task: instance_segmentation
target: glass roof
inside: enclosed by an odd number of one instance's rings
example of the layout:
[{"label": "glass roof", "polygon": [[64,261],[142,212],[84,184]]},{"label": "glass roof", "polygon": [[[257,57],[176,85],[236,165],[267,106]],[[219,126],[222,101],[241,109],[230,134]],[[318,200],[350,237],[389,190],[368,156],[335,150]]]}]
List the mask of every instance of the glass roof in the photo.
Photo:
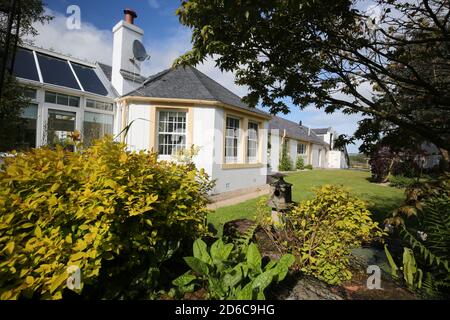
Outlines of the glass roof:
[{"label": "glass roof", "polygon": [[[105,96],[108,95],[108,91],[103,84],[92,67],[73,62],[70,63],[66,60],[52,56],[36,51],[37,58],[44,83],[52,84]],[[36,64],[32,50],[22,48],[18,48],[15,60],[14,69],[14,75],[21,78],[37,81],[40,81]],[[83,88],[79,86],[74,74],[74,71]],[[73,73],[70,64],[72,65]]]},{"label": "glass roof", "polygon": [[85,66],[75,63],[71,62],[73,68],[84,90],[90,92],[95,93],[101,95],[107,95],[108,92],[98,77],[93,68]]},{"label": "glass roof", "polygon": [[14,64],[13,72],[16,77],[37,81],[39,81],[38,71],[37,70],[33,53],[33,51],[22,48],[18,48]]}]

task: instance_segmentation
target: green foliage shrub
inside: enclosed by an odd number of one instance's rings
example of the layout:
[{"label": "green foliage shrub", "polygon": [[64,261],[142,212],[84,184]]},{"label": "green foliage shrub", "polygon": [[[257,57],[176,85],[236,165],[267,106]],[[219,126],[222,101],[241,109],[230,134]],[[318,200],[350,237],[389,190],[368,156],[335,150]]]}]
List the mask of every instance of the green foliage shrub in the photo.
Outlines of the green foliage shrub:
[{"label": "green foliage shrub", "polygon": [[416,179],[400,175],[393,175],[389,177],[389,185],[398,188],[406,188],[414,184],[416,180]]},{"label": "green foliage shrub", "polygon": [[94,290],[98,295],[112,297],[129,285],[134,274],[158,265],[170,257],[180,243],[189,245],[200,235],[207,234],[206,223],[206,193],[211,187],[208,177],[203,170],[192,170],[186,166],[164,161],[158,162],[156,154],[140,152],[127,152],[125,144],[113,142],[112,138],[108,137],[88,148],[73,152],[64,151],[59,145],[54,151],[47,148],[36,149],[7,160],[0,175],[0,295],[2,299],[14,299],[22,297],[57,299],[62,297],[65,289],[69,266],[80,267],[82,275],[82,286],[79,293],[86,287],[107,287],[106,291]]},{"label": "green foliage shrub", "polygon": [[309,170],[313,170],[313,166],[310,164],[309,164],[304,167],[304,168]]},{"label": "green foliage shrub", "polygon": [[264,290],[274,281],[279,282],[283,280],[287,274],[290,266],[294,263],[294,257],[289,254],[284,255],[277,261],[272,260],[265,265],[262,264],[262,257],[256,245],[252,242],[244,247],[235,245],[231,243],[226,244],[220,239],[213,243],[210,248],[200,238],[194,242],[193,249],[193,256],[185,257],[185,261],[192,270],[175,279],[172,283],[177,287],[176,293],[181,296],[188,292],[193,292],[196,287],[205,288],[207,292],[207,298],[212,299],[235,299],[240,300],[265,299]]},{"label": "green foliage shrub", "polygon": [[304,168],[304,161],[303,157],[299,156],[298,155],[296,162],[296,169],[301,170],[305,169]]},{"label": "green foliage shrub", "polygon": [[398,226],[400,230],[400,233],[406,242],[413,250],[418,265],[423,272],[424,276],[422,292],[427,295],[432,296],[441,296],[450,297],[450,178],[448,174],[442,174],[439,178],[419,182],[410,186],[406,190],[406,200],[404,204],[394,212],[393,216],[385,222]]},{"label": "green foliage shrub", "polygon": [[289,156],[287,149],[287,143],[285,142],[282,147],[281,157],[280,160],[279,167],[279,171],[292,171],[293,169],[293,165]]},{"label": "green foliage shrub", "polygon": [[[383,235],[377,223],[372,221],[370,212],[367,210],[365,202],[351,195],[349,191],[340,186],[324,185],[316,190],[315,197],[311,200],[303,201],[291,211],[287,212],[284,217],[284,227],[277,232],[271,231],[271,237],[277,247],[283,252],[291,253],[296,257],[295,267],[305,273],[310,274],[330,284],[338,284],[342,281],[350,279],[352,275],[349,269],[349,257],[352,248],[358,247],[365,241],[369,241],[374,238]],[[267,226],[262,226],[268,231]]]}]

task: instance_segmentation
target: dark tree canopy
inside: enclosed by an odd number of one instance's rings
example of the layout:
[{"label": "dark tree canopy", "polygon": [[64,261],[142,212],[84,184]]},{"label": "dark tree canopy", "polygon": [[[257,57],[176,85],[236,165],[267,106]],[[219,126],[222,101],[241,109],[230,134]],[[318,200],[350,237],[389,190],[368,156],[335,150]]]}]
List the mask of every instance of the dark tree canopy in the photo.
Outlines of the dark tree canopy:
[{"label": "dark tree canopy", "polygon": [[21,88],[18,83],[12,75],[12,68],[16,46],[23,43],[22,38],[26,35],[36,35],[37,31],[33,26],[33,22],[45,22],[51,19],[45,14],[42,0],[0,0],[0,69],[5,72],[0,72],[1,81],[0,112],[0,151],[7,151],[16,146],[17,140],[20,135],[20,129],[23,121],[20,117],[22,109],[27,106],[28,101],[23,95]]},{"label": "dark tree canopy", "polygon": [[340,109],[345,113],[358,113],[381,120],[433,143],[445,151],[450,149],[450,137],[448,128],[450,104],[450,37],[449,32],[450,2],[445,0],[425,0],[409,1],[381,0],[375,1],[380,14],[374,18],[358,8],[362,1],[338,0],[334,1],[320,0],[228,1],[184,0],[177,12],[181,23],[191,28],[193,48],[177,60],[175,64],[197,64],[212,55],[220,69],[235,72],[238,84],[249,85],[250,93],[243,99],[254,107],[259,102],[273,113],[288,113],[289,109],[283,100],[287,98],[301,108],[312,105],[330,112]]}]

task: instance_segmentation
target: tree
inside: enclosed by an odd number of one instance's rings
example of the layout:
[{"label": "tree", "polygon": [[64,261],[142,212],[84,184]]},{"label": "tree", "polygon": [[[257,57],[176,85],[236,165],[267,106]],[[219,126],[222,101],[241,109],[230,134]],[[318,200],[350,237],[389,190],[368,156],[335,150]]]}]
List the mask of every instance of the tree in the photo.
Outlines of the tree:
[{"label": "tree", "polygon": [[[411,2],[388,0],[376,0],[379,16],[372,17],[357,7],[363,1],[339,0],[334,1],[318,0],[230,1],[184,0],[177,11],[181,23],[192,28],[192,49],[175,61],[175,64],[197,64],[212,55],[221,70],[235,71],[237,83],[249,86],[251,92],[243,99],[254,107],[259,101],[273,113],[289,113],[285,98],[301,108],[312,105],[331,113],[338,109],[347,114],[358,113],[385,121],[435,144],[447,158],[450,145],[450,137],[448,128],[450,104],[450,78],[444,75],[450,68],[450,38],[449,34],[450,2],[443,0],[423,0]],[[428,114],[427,110],[430,105],[438,112]],[[389,103],[380,104],[380,96],[384,96]],[[399,97],[407,97],[411,101],[407,104]],[[428,54],[433,51],[433,60]]]},{"label": "tree", "polygon": [[15,53],[16,47],[24,42],[22,40],[25,35],[36,35],[37,31],[33,26],[34,22],[44,22],[48,21],[52,18],[45,14],[42,1],[40,0],[0,0],[0,106],[0,151],[5,151],[15,147],[20,135],[20,128],[23,121],[20,117],[22,109],[27,106],[28,100],[24,96],[20,86],[12,75],[14,62]]}]

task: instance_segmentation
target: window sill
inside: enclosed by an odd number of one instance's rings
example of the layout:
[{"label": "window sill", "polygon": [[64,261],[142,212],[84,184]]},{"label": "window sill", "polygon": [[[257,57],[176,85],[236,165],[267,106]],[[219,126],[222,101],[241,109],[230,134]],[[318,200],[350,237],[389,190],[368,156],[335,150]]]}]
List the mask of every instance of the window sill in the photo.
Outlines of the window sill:
[{"label": "window sill", "polygon": [[256,168],[260,168],[264,167],[264,164],[260,163],[229,163],[227,164],[222,164],[222,168],[223,170],[234,169],[245,169]]}]

